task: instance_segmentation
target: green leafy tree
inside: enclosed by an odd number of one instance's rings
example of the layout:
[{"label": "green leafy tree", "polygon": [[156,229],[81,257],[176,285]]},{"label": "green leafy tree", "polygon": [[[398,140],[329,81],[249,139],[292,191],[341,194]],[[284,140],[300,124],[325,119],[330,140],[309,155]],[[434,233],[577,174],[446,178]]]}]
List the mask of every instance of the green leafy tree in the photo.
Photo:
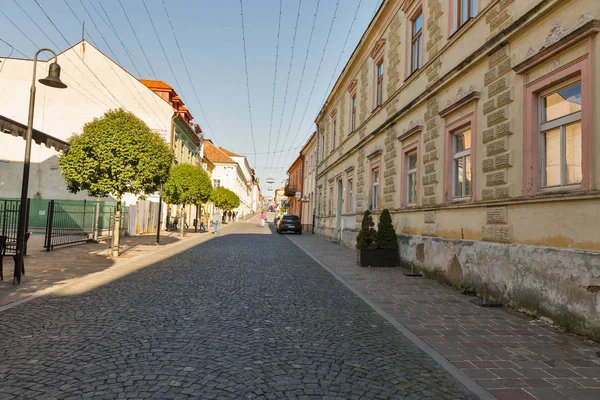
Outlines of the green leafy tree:
[{"label": "green leafy tree", "polygon": [[208,175],[201,167],[188,164],[181,164],[172,167],[167,180],[163,186],[162,197],[168,203],[181,205],[180,218],[180,235],[184,236],[184,218],[183,211],[186,205],[195,205],[207,202],[210,199],[212,191],[212,184]]},{"label": "green leafy tree", "polygon": [[235,193],[228,189],[223,187],[220,187],[213,190],[211,198],[215,206],[220,209],[225,211],[232,210],[240,206],[240,199]]},{"label": "green leafy tree", "polygon": [[377,233],[377,248],[382,249],[398,249],[398,243],[396,233],[392,223],[391,215],[388,209],[384,209],[381,214],[378,224]]},{"label": "green leafy tree", "polygon": [[82,133],[76,134],[69,138],[69,153],[59,156],[59,165],[66,182],[68,190],[74,193],[86,190],[90,196],[101,197],[110,195],[117,199],[113,237],[112,255],[116,258],[119,254],[119,238],[121,218],[121,201],[124,194],[128,193],[139,195],[155,193],[167,179],[173,158],[169,147],[157,133],[152,132],[144,122],[133,114],[122,109],[109,111],[102,117],[85,124]]},{"label": "green leafy tree", "polygon": [[361,224],[361,228],[357,236],[357,243],[356,247],[360,250],[373,250],[377,249],[377,233],[374,228],[374,222],[370,211],[366,210],[363,215]]}]

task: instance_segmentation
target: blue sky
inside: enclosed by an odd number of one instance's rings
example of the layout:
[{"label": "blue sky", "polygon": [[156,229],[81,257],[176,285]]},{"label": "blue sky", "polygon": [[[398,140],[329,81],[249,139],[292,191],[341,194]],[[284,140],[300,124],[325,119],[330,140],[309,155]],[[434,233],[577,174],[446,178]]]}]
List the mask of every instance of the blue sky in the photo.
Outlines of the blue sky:
[{"label": "blue sky", "polygon": [[[136,76],[152,79],[160,79],[174,86],[194,116],[195,120],[218,145],[247,156],[251,166],[255,168],[264,188],[266,176],[273,175],[278,185],[286,177],[285,172],[298,153],[299,149],[314,128],[314,119],[326,95],[348,59],[382,0],[282,0],[279,52],[274,98],[273,92],[280,0],[242,0],[252,118],[252,130],[248,108],[240,0],[145,0],[175,75],[171,72],[146,11],[143,0],[86,0],[0,0],[1,11],[21,28],[24,33],[39,46],[63,50],[81,39],[81,21],[85,20],[86,38]],[[37,48],[0,13],[0,37],[15,47],[12,57],[21,57],[21,52],[31,57]],[[167,18],[167,11],[193,83],[190,82]],[[0,55],[9,56],[11,48],[0,42]],[[121,8],[122,4],[142,46],[137,41]],[[292,60],[292,47],[297,17],[298,23]],[[60,33],[43,13],[42,8],[59,29]],[[27,17],[26,13],[38,24],[41,30]],[[314,20],[314,31],[308,47]],[[344,42],[350,32],[345,48]]]}]

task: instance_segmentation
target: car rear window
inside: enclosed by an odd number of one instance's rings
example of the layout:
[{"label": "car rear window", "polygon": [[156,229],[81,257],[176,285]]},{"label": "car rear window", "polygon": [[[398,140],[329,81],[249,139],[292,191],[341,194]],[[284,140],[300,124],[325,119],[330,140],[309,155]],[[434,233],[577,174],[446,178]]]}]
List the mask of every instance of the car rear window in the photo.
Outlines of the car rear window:
[{"label": "car rear window", "polygon": [[281,218],[284,220],[293,221],[298,221],[299,219],[299,217],[294,215],[285,215]]}]

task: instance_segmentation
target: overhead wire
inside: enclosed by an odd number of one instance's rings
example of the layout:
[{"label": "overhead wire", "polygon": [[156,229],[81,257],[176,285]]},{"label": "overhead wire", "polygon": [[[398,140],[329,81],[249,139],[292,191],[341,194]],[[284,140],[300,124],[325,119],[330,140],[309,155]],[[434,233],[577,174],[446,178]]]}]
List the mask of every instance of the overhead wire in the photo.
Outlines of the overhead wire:
[{"label": "overhead wire", "polygon": [[273,124],[274,108],[276,91],[276,87],[278,67],[279,48],[280,40],[281,22],[282,14],[282,10],[283,0],[279,0],[279,13],[277,34],[276,51],[275,59],[274,76],[272,96],[271,112],[270,117],[269,129],[268,138],[267,154],[265,163],[265,167],[268,165],[270,148],[271,143],[271,139]]},{"label": "overhead wire", "polygon": [[[164,121],[160,121],[149,104],[139,90],[139,88],[133,83],[133,87],[137,93],[137,97],[125,83],[118,72],[114,68],[111,62],[113,62],[106,57],[102,57],[121,83],[129,92],[142,110],[144,109],[159,127]],[[82,0],[80,0],[80,3],[91,20],[98,33],[110,50],[119,66],[123,65],[110,46],[93,18],[91,14],[85,6]],[[123,109],[130,111],[120,100],[118,100]],[[88,69],[93,73],[93,72],[87,63],[84,63]],[[146,107],[139,101],[139,97],[145,103]],[[108,90],[102,81],[98,79],[103,86]],[[71,8],[77,20],[79,20],[76,14]],[[95,9],[98,14],[100,15],[98,11]]]},{"label": "overhead wire", "polygon": [[[139,76],[135,79],[139,81],[140,71],[137,66],[131,55],[131,52],[121,39],[110,17],[101,2],[98,0],[100,6],[106,17],[106,21],[102,15],[90,0],[88,0],[93,9],[100,17],[104,23],[112,32],[118,40],[129,59],[129,60]],[[150,115],[156,117],[152,108],[140,91],[136,84],[132,85],[147,107],[146,111],[149,111]],[[164,109],[158,101],[156,94],[151,97],[162,113],[165,118],[172,118]],[[160,125],[162,123],[157,119],[154,120]],[[142,108],[144,108],[142,105],[138,100],[138,104]],[[117,58],[117,63],[121,64],[119,60]],[[119,76],[120,81],[124,84],[124,83]],[[98,30],[97,25],[94,25]],[[99,32],[101,36],[103,34]],[[132,93],[130,89],[130,93]],[[137,97],[133,96],[137,99]]]},{"label": "overhead wire", "polygon": [[118,0],[124,15],[135,38],[145,58],[149,68],[152,73],[152,76],[156,79],[157,76],[152,66],[152,63],[150,63],[149,59],[138,37],[135,29],[134,29],[127,12],[123,5],[122,1]]},{"label": "overhead wire", "polygon": [[159,35],[154,22],[148,8],[145,0],[142,0],[144,7],[152,26],[154,32],[158,41],[163,54],[167,63],[172,74],[176,85],[181,95],[183,95],[182,86],[180,85],[171,63]]},{"label": "overhead wire", "polygon": [[4,57],[4,61],[0,62],[3,64],[1,65],[0,66],[0,74],[1,74],[3,70],[7,60],[10,59],[15,50],[15,48],[7,42],[0,38],[0,40],[11,48],[11,50],[8,56]]},{"label": "overhead wire", "polygon": [[[256,153],[256,146],[254,132],[252,113],[251,106],[251,101],[249,81],[247,54],[245,35],[245,31],[243,11],[243,7],[242,0],[240,0],[241,20],[243,47],[246,82],[247,96],[249,117],[250,119],[250,126],[252,143],[254,152]],[[256,157],[255,155],[253,164],[256,165]]]},{"label": "overhead wire", "polygon": [[195,87],[193,80],[191,77],[186,61],[180,46],[171,20],[164,0],[162,0],[162,3],[170,26],[175,42],[181,58],[183,62],[184,68],[191,85],[194,95],[207,126],[213,137],[213,140],[215,140],[216,134],[213,130],[209,123],[208,119],[203,108]]},{"label": "overhead wire", "polygon": [[[291,71],[293,64],[295,45],[297,35],[297,31],[300,14],[302,0],[299,0],[298,4],[298,8],[294,30],[292,42],[291,52],[290,63],[288,70],[287,78],[285,88],[282,110],[278,131],[276,138],[276,143],[274,149],[277,149],[279,143],[279,139],[280,135],[285,112],[285,108],[287,103],[287,97],[290,79]],[[271,161],[271,167],[274,161],[273,158]]]},{"label": "overhead wire", "polygon": [[[306,54],[302,70],[299,84],[297,94],[295,97],[294,105],[292,111],[286,134],[282,146],[284,148],[291,129],[292,124],[295,113],[300,95],[300,91],[304,77],[305,72],[312,40],[319,8],[320,0],[317,1],[316,9],[313,20],[311,31],[309,38]],[[277,164],[281,163],[281,154],[280,152]]]},{"label": "overhead wire", "polygon": [[[81,87],[82,90],[87,90],[90,95],[98,101],[91,99],[86,95],[72,86],[70,88],[81,94],[89,100],[97,104],[101,103],[105,108],[104,102],[98,98],[83,86],[83,85],[67,72],[63,72],[64,75],[70,78],[77,84]],[[5,14],[0,7],[0,13],[33,45],[36,49],[40,48],[13,20]],[[60,48],[55,43],[25,10],[15,1],[15,3],[21,10],[48,39],[55,47]],[[66,58],[80,73],[81,71],[72,61]],[[26,59],[30,57],[19,51]]]},{"label": "overhead wire", "polygon": [[325,43],[320,60],[318,65],[316,74],[309,95],[304,112],[303,113],[300,124],[295,136],[297,136],[300,130],[308,109],[308,105],[309,105],[313,95],[317,80],[318,79],[329,42],[333,27],[336,19],[337,13],[339,6],[340,0],[336,0],[336,4],[333,16],[328,32]]},{"label": "overhead wire", "polygon": [[[90,0],[90,4],[98,14],[102,20],[112,31],[119,42],[123,48],[129,60],[136,72],[138,77],[142,77],[139,69],[134,61],[130,52],[123,42],[106,10],[102,4],[100,0],[98,0],[99,5],[107,20],[105,20]],[[144,72],[147,74],[147,71]]]},{"label": "overhead wire", "polygon": [[[321,110],[325,103],[329,94],[332,89],[332,85],[336,76],[338,75],[337,71],[345,50],[349,38],[353,29],[359,11],[363,0],[359,0],[358,4],[356,9],[351,23],[347,34],[344,41],[340,55],[333,70],[332,75],[326,89],[324,97],[320,104],[319,109],[318,107],[317,112]],[[312,123],[304,139],[301,143],[305,142],[309,138],[312,133]],[[301,128],[299,127],[298,134]]]}]

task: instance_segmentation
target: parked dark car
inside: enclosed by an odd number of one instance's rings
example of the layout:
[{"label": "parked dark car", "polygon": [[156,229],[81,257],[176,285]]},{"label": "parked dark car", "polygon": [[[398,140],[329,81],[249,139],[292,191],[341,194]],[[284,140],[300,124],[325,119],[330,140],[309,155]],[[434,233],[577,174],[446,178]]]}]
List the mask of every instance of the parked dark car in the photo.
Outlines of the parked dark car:
[{"label": "parked dark car", "polygon": [[280,234],[287,231],[292,231],[298,234],[302,234],[302,227],[301,222],[299,216],[290,214],[284,214],[279,222],[277,226],[277,232]]}]

